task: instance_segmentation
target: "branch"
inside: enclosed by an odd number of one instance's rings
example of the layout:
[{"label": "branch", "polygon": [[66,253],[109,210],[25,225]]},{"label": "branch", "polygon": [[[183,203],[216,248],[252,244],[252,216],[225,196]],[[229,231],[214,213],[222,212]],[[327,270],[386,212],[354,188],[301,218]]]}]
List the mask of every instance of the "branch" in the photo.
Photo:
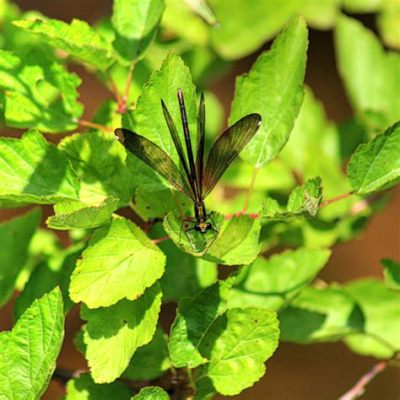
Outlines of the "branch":
[{"label": "branch", "polygon": [[93,122],[78,118],[74,118],[73,121],[74,122],[82,126],[83,126],[96,129],[103,130],[107,132],[112,132],[113,130],[113,129],[104,125],[98,124]]},{"label": "branch", "polygon": [[385,360],[378,363],[374,365],[372,369],[371,369],[361,377],[353,387],[342,396],[338,400],[353,400],[359,398],[365,391],[367,384],[377,376],[377,375],[385,370],[389,364],[389,360]]},{"label": "branch", "polygon": [[343,194],[327,200],[321,203],[319,207],[320,208],[326,207],[327,206],[331,204],[341,200],[349,197],[355,193],[353,192],[349,192],[344,194]]}]

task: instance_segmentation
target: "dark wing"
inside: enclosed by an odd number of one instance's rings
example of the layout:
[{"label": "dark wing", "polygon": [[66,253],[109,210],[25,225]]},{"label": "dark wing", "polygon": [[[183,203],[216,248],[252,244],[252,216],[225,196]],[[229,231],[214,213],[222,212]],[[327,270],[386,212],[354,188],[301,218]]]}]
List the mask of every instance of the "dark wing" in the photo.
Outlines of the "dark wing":
[{"label": "dark wing", "polygon": [[164,116],[176,149],[182,166],[190,183],[190,178],[189,180],[190,175],[188,165],[184,154],[183,147],[178,134],[177,131],[176,127],[172,118],[163,100],[161,100],[162,108]]},{"label": "dark wing", "polygon": [[146,138],[126,129],[120,128],[115,130],[115,134],[120,142],[124,145],[127,150],[140,159],[162,176],[178,190],[184,193],[189,197],[193,199],[193,194],[185,179],[170,157],[158,146]]},{"label": "dark wing", "polygon": [[204,95],[205,94],[201,93],[199,108],[198,115],[198,125],[197,129],[198,141],[196,164],[197,173],[199,188],[199,192],[202,193],[203,191],[203,184],[204,162],[204,158],[205,136],[205,112]]},{"label": "dark wing", "polygon": [[227,168],[253,137],[260,125],[261,121],[261,116],[258,114],[251,114],[244,117],[226,130],[217,140],[212,147],[208,155],[206,166],[204,172],[203,192],[202,194],[204,198],[210,193]]}]

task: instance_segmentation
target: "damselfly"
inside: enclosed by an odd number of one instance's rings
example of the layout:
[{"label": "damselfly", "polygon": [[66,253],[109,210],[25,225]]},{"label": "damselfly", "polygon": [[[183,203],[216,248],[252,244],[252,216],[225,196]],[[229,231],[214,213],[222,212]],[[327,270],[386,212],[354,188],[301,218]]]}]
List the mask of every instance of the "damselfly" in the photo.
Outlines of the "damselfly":
[{"label": "damselfly", "polygon": [[143,161],[168,181],[174,188],[188,196],[194,203],[195,222],[193,230],[204,234],[214,228],[205,209],[204,200],[212,190],[227,168],[252,138],[260,126],[261,116],[255,113],[247,115],[228,128],[216,141],[211,148],[205,163],[205,110],[204,95],[201,93],[198,115],[198,138],[196,159],[194,157],[183,93],[181,89],[178,89],[178,98],[186,150],[186,155],[174,122],[163,100],[161,100],[161,107],[182,167],[182,173],[168,154],[157,145],[146,138],[127,129],[121,128],[116,129],[115,133],[120,142],[125,146],[127,150]]}]

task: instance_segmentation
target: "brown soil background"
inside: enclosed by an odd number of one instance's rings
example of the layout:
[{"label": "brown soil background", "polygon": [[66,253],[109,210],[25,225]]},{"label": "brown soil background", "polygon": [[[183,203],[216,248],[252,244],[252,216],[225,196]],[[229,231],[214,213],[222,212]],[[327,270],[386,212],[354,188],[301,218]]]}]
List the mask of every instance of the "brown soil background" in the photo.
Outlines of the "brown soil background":
[{"label": "brown soil background", "polygon": [[[325,400],[336,399],[353,385],[359,377],[374,365],[375,359],[354,355],[342,344],[318,344],[305,346],[282,343],[272,359],[268,362],[266,374],[257,385],[232,399],[261,400]],[[387,257],[400,260],[400,191],[398,187],[389,205],[384,211],[373,218],[364,234],[352,242],[335,245],[330,262],[321,274],[321,278],[330,281],[346,281],[365,276],[382,276],[379,260]],[[306,82],[325,105],[329,118],[335,121],[341,121],[352,114],[335,66],[332,33],[311,30]],[[112,4],[111,0],[71,0],[62,2],[51,0],[19,0],[15,2],[23,9],[36,9],[48,16],[68,21],[74,17],[93,22],[111,11]],[[365,400],[388,399],[398,399],[400,395],[400,369],[389,368],[369,385],[366,394],[361,398]],[[99,85],[95,77],[87,73],[82,67],[71,68],[82,77],[83,83],[80,89],[81,100],[86,106],[85,117],[89,120],[102,100],[111,95]],[[68,316],[66,339],[59,361],[59,367],[69,369],[84,368],[83,360],[71,344],[71,339],[80,325],[77,309]],[[233,96],[235,75],[248,71],[256,57],[251,56],[237,64],[231,73],[211,87],[219,97],[228,111]],[[12,328],[12,311],[13,307],[12,302],[0,311],[0,330]],[[48,400],[60,399],[64,392],[62,386],[57,382],[52,382],[43,399]],[[0,220],[5,220],[26,210],[0,210]],[[370,28],[375,29],[373,16],[363,16],[362,19]],[[3,135],[19,135],[18,131],[2,130]]]}]

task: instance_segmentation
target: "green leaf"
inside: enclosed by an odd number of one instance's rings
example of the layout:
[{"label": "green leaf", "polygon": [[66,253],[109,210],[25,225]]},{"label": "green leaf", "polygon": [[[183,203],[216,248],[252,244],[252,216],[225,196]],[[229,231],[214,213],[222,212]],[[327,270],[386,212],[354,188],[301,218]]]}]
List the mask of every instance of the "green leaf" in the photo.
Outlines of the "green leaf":
[{"label": "green leaf", "polygon": [[269,51],[262,53],[253,66],[250,72],[237,79],[235,95],[229,120],[231,124],[247,114],[256,112],[262,116],[262,123],[258,131],[252,140],[242,153],[243,159],[258,167],[274,159],[288,140],[296,118],[299,112],[303,99],[303,83],[306,63],[308,42],[307,26],[302,18],[295,18],[277,38]]},{"label": "green leaf", "polygon": [[400,152],[400,121],[389,128],[383,133],[378,135],[369,143],[360,145],[353,154],[348,165],[348,178],[353,189],[360,194],[366,194],[393,186],[400,181],[400,157],[398,156]]},{"label": "green leaf", "polygon": [[133,397],[132,396],[132,400],[168,400],[170,399],[167,393],[162,388],[158,387],[153,387],[149,386],[142,389],[141,389],[139,393]]},{"label": "green leaf", "polygon": [[165,263],[165,255],[148,238],[140,228],[125,218],[116,218],[109,224],[96,230],[71,277],[70,293],[71,299],[75,302],[84,302],[89,308],[108,307],[125,298],[134,300],[143,294],[146,288],[150,287],[163,275]]},{"label": "green leaf", "polygon": [[141,186],[135,191],[135,199],[134,206],[135,212],[139,214],[144,219],[163,218],[172,210],[177,209],[177,204],[179,204],[179,210],[183,212],[189,209],[192,210],[192,202],[188,197],[181,193],[168,188],[156,191],[147,190]]},{"label": "green leaf", "polygon": [[[162,24],[165,28],[179,36],[179,37],[192,44],[198,46],[206,47],[209,41],[209,31],[207,26],[203,20],[191,9],[191,5],[195,2],[176,0],[166,0],[166,9],[162,20]],[[198,0],[194,3],[198,5]]]},{"label": "green leaf", "polygon": [[372,129],[383,129],[397,121],[400,113],[400,100],[398,94],[400,87],[400,82],[398,78],[400,71],[400,54],[386,52],[378,38],[358,21],[342,15],[338,20],[335,36],[335,41],[339,71],[342,77],[353,108],[366,125]]},{"label": "green leaf", "polygon": [[32,210],[26,214],[9,221],[4,222],[0,224],[0,306],[6,303],[15,289],[16,281],[19,273],[27,260],[28,254],[28,247],[32,237],[39,224],[41,214],[39,210]]},{"label": "green leaf", "polygon": [[129,204],[133,196],[134,191],[138,183],[139,170],[134,177],[126,165],[126,161],[127,155],[123,147],[119,144],[114,135],[103,131],[90,131],[84,134],[74,134],[64,139],[59,145],[61,152],[67,156],[81,182],[79,197],[80,202],[90,205],[101,203],[111,196],[120,199],[119,207]]},{"label": "green leaf", "polygon": [[216,319],[226,311],[229,292],[233,283],[233,278],[229,278],[225,281],[217,282],[194,297],[190,299],[184,299],[180,302],[176,318],[171,329],[169,344],[169,349],[172,365],[179,368],[187,366],[190,368],[194,368],[206,362],[207,361],[200,352],[199,349],[205,333],[209,331]]},{"label": "green leaf", "polygon": [[80,78],[74,74],[68,73],[66,69],[41,49],[33,49],[22,58],[0,49],[0,88],[5,91],[4,108],[5,123],[9,126],[19,128],[36,128],[46,132],[55,133],[75,129],[77,125],[74,119],[80,117],[83,112],[83,105],[77,102],[78,95],[77,88],[81,82]]},{"label": "green leaf", "polygon": [[400,49],[400,30],[398,21],[400,17],[400,9],[399,5],[394,2],[384,2],[382,10],[378,17],[378,26],[382,37],[385,44],[390,47],[397,49]]},{"label": "green leaf", "polygon": [[[218,273],[216,264],[194,256],[184,253],[171,241],[164,241],[159,244],[159,246],[167,258],[165,274],[161,277],[161,283],[164,301],[174,301],[178,302],[183,297],[194,297],[198,292],[216,282]],[[162,233],[158,236],[161,237]]]},{"label": "green leaf", "polygon": [[115,382],[110,384],[104,384],[100,385],[95,383],[89,374],[81,374],[79,377],[69,380],[66,387],[67,391],[65,398],[65,400],[88,400],[92,399],[99,400],[109,400],[113,398],[120,400],[128,400],[131,398],[130,391],[126,386],[119,382]]},{"label": "green leaf", "polygon": [[65,200],[72,200],[77,199],[78,182],[71,169],[66,158],[37,131],[29,131],[23,135],[21,139],[0,138],[0,179],[2,183],[0,187],[0,200],[6,201],[10,205],[17,205],[21,203],[50,204]]},{"label": "green leaf", "polygon": [[134,111],[126,114],[123,119],[123,123],[124,127],[140,134],[159,146],[179,165],[179,159],[165,120],[161,106],[161,99],[163,99],[177,127],[181,127],[180,110],[177,97],[177,91],[180,87],[184,94],[193,151],[196,152],[197,140],[197,112],[196,95],[189,70],[184,64],[180,57],[170,54],[164,61],[160,70],[153,73],[150,79],[143,89],[142,93],[138,100]]},{"label": "green leaf", "polygon": [[300,248],[296,250],[288,251],[272,256],[268,260],[260,257],[240,274],[235,283],[229,298],[229,307],[250,307],[265,308],[269,310],[274,311],[286,305],[302,291],[315,277],[328,261],[331,252],[326,249],[314,249]]},{"label": "green leaf", "polygon": [[370,13],[378,11],[381,7],[383,2],[383,0],[342,0],[343,5],[347,11],[354,13]]},{"label": "green leaf", "polygon": [[110,221],[113,213],[118,208],[119,199],[110,196],[100,203],[96,205],[90,205],[84,204],[78,201],[66,201],[58,203],[54,207],[55,215],[49,217],[46,221],[47,226],[53,229],[59,229],[63,230],[84,228],[85,229],[94,228],[102,225]]},{"label": "green leaf", "polygon": [[20,295],[17,297],[15,307],[15,314],[17,318],[36,300],[59,285],[62,293],[65,315],[72,308],[73,304],[68,295],[68,291],[70,276],[82,251],[82,245],[80,244],[58,252],[54,254],[46,260],[39,264],[32,273],[29,278]]},{"label": "green leaf", "polygon": [[120,376],[127,367],[132,356],[138,348],[150,342],[156,329],[162,294],[159,285],[157,284],[146,290],[144,294],[135,301],[123,300],[110,307],[94,309],[82,308],[81,315],[87,322],[84,334],[84,342],[86,346],[86,355],[93,380],[97,383],[110,383]]},{"label": "green leaf", "polygon": [[61,292],[57,288],[33,303],[17,322],[11,332],[0,332],[0,397],[5,399],[22,400],[41,398],[49,382],[56,365],[56,360],[61,348],[64,332],[63,328],[64,320]]},{"label": "green leaf", "polygon": [[194,230],[195,220],[189,219],[191,220],[184,219],[180,216],[178,217],[171,212],[163,219],[163,227],[176,246],[188,254],[198,257],[203,256],[208,250],[214,240],[218,240],[219,232],[223,222],[223,215],[216,213],[212,213],[212,221],[210,220],[215,231],[210,230],[203,234]]},{"label": "green leaf", "polygon": [[50,45],[63,50],[75,57],[102,70],[107,69],[114,61],[115,56],[111,45],[104,39],[89,25],[84,21],[76,19],[72,20],[71,25],[62,21],[54,19],[32,19],[30,20],[21,20],[13,22],[16,26],[26,31],[39,36],[44,42]]},{"label": "green leaf", "polygon": [[400,328],[398,322],[398,316],[400,312],[400,293],[389,289],[385,286],[384,282],[374,279],[364,279],[347,284],[345,289],[357,302],[360,306],[365,316],[365,322],[364,333],[356,334],[347,337],[345,341],[352,351],[360,354],[382,358],[389,358],[399,351],[400,347]]},{"label": "green leaf", "polygon": [[296,12],[298,7],[294,2],[286,1],[278,6],[275,2],[262,1],[252,2],[250,6],[247,0],[209,0],[208,2],[214,13],[219,24],[219,27],[213,29],[211,35],[212,43],[218,53],[225,58],[230,60],[239,59],[254,52],[265,42],[273,37]]},{"label": "green leaf", "polygon": [[260,250],[259,237],[261,226],[259,220],[245,215],[240,215],[233,218],[225,223],[219,236],[211,245],[204,257],[206,260],[225,265],[234,265],[249,264],[255,260]]},{"label": "green leaf", "polygon": [[113,6],[113,13],[111,19],[112,23],[117,35],[113,43],[114,47],[122,57],[129,61],[136,60],[143,57],[146,51],[155,39],[160,21],[164,10],[164,0],[115,0]]},{"label": "green leaf", "polygon": [[296,187],[291,193],[289,197],[286,209],[282,208],[277,201],[271,198],[267,198],[264,203],[259,215],[263,222],[267,222],[269,220],[278,220],[283,219],[283,220],[304,215],[308,215],[315,217],[318,211],[322,197],[322,191],[321,180],[318,176],[317,178],[309,179],[301,186]]},{"label": "green leaf", "polygon": [[200,393],[205,390],[209,391],[210,385],[218,392],[224,395],[234,395],[251,386],[263,376],[265,372],[264,362],[271,357],[278,345],[279,331],[276,313],[261,309],[251,308],[244,309],[236,308],[227,311],[216,319],[211,327],[204,335],[199,347],[200,352],[207,358],[208,362],[200,368],[196,380],[196,387]]},{"label": "green leaf", "polygon": [[[302,176],[304,180],[319,176],[323,183],[323,189],[324,197],[328,199],[338,195],[338,193],[345,193],[350,191],[350,187],[342,170],[341,150],[342,146],[337,128],[328,120],[322,103],[317,100],[311,90],[306,87],[304,99],[300,112],[290,136],[289,140],[280,154],[286,165],[288,165],[297,176]],[[349,205],[346,201],[331,206],[323,210],[324,216],[327,212],[331,218],[343,215],[343,212],[347,212]],[[347,130],[344,133],[344,140],[345,144],[349,143],[352,133]]]},{"label": "green leaf", "polygon": [[216,26],[217,22],[216,18],[213,12],[208,5],[206,0],[190,0],[186,2],[189,7],[198,15],[208,24],[212,26]]},{"label": "green leaf", "polygon": [[394,261],[390,259],[383,259],[381,262],[384,269],[384,276],[386,285],[389,289],[396,290],[400,290],[400,263]]},{"label": "green leaf", "polygon": [[124,377],[133,380],[143,381],[156,379],[163,375],[165,371],[169,369],[171,365],[170,364],[166,336],[162,330],[163,329],[158,328],[155,333],[150,343],[141,347],[136,351],[124,373]]},{"label": "green leaf", "polygon": [[309,287],[303,290],[298,297],[293,300],[290,305],[282,310],[279,315],[281,334],[281,339],[284,340],[299,343],[308,343],[330,341],[336,341],[341,339],[352,333],[360,331],[363,329],[364,320],[363,313],[358,304],[340,287],[333,285],[332,286],[318,289],[318,288]]}]

